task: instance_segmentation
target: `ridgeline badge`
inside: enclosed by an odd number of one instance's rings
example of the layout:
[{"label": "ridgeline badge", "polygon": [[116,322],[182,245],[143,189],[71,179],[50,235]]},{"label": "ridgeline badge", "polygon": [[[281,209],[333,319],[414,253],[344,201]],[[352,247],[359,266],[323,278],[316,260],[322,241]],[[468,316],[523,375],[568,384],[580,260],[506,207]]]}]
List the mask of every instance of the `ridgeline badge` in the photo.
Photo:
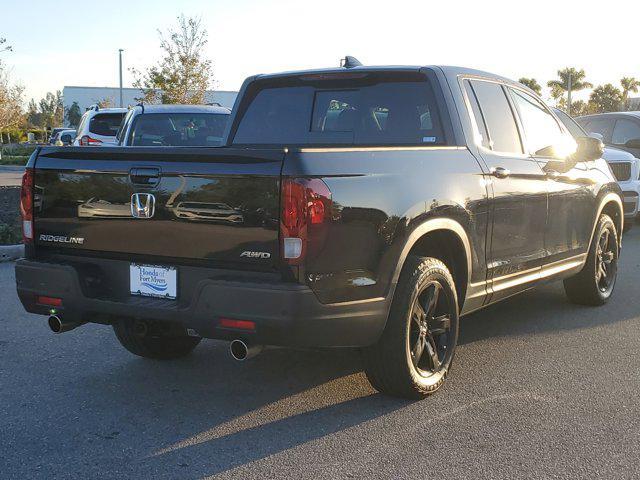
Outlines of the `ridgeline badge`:
[{"label": "ridgeline badge", "polygon": [[74,244],[83,245],[84,241],[84,237],[71,237],[54,235],[42,234],[39,236],[39,240],[45,242],[61,243],[66,244]]}]

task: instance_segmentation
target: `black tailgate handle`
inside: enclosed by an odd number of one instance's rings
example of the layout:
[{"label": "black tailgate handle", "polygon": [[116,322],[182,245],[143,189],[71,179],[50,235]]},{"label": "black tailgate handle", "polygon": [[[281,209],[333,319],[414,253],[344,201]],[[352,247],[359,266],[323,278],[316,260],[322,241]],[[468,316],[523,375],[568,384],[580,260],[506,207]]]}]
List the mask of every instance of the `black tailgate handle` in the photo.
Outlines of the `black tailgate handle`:
[{"label": "black tailgate handle", "polygon": [[129,176],[130,180],[133,184],[142,186],[153,187],[157,186],[160,181],[161,173],[160,168],[152,167],[135,167],[130,170]]}]

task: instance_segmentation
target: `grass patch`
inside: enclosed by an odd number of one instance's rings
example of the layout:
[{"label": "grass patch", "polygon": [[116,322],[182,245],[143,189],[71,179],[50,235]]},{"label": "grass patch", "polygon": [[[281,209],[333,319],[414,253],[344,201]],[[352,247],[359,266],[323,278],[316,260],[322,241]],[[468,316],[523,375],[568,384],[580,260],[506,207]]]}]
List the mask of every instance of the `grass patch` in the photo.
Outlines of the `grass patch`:
[{"label": "grass patch", "polygon": [[27,162],[29,158],[29,156],[11,156],[3,154],[1,159],[0,160],[0,165],[26,165]]},{"label": "grass patch", "polygon": [[5,146],[0,148],[0,165],[25,165],[28,159],[35,149],[37,147],[33,145],[13,145],[11,146]]},{"label": "grass patch", "polygon": [[36,145],[12,145],[10,146],[4,146],[1,148],[3,156],[6,154],[12,156],[30,156],[37,147]]},{"label": "grass patch", "polygon": [[0,245],[13,245],[17,244],[22,243],[22,236],[19,227],[13,227],[7,224],[0,222]]}]

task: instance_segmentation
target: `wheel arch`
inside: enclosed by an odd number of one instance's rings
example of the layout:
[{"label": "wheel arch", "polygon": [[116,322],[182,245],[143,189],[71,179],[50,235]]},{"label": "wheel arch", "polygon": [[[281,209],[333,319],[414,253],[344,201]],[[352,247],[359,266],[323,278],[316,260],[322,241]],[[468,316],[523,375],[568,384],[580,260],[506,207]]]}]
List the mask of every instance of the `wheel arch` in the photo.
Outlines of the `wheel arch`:
[{"label": "wheel arch", "polygon": [[602,196],[596,216],[593,223],[589,248],[593,241],[595,233],[600,216],[604,213],[610,216],[613,220],[617,228],[619,247],[622,243],[622,232],[624,224],[624,210],[622,201],[619,194],[612,192],[608,192]]},{"label": "wheel arch", "polygon": [[468,236],[462,225],[455,220],[447,218],[434,218],[426,221],[418,226],[412,231],[404,245],[393,276],[393,285],[397,284],[407,259],[410,255],[427,256],[439,259],[446,265],[453,277],[456,287],[456,292],[458,297],[459,309],[462,309],[465,300],[467,289],[471,281],[472,265],[471,247]]}]

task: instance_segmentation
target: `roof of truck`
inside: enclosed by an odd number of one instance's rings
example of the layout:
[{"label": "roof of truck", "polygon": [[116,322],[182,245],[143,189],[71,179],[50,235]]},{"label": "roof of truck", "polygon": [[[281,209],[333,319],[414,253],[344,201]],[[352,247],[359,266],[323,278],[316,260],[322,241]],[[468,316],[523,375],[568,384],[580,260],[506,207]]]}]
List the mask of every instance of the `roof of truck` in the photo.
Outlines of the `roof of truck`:
[{"label": "roof of truck", "polygon": [[159,105],[144,105],[144,107],[138,104],[135,108],[142,110],[145,114],[150,113],[203,113],[226,114],[230,114],[230,109],[225,107],[212,105],[195,105],[173,104],[163,104]]},{"label": "roof of truck", "polygon": [[261,79],[306,75],[314,75],[348,73],[354,73],[393,72],[416,72],[422,69],[439,69],[447,76],[453,76],[466,75],[498,79],[506,83],[519,84],[514,80],[492,73],[464,67],[441,65],[393,65],[371,66],[368,65],[364,66],[357,66],[349,68],[341,67],[292,71],[256,75],[256,77]]}]

